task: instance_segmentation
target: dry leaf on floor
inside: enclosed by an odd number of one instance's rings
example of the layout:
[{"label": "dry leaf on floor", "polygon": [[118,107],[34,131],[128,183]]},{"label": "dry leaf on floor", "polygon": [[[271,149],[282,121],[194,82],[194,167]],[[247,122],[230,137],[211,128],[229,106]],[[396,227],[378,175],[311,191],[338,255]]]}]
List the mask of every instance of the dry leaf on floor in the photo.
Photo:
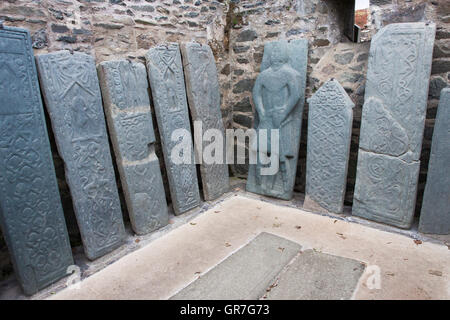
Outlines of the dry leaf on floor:
[{"label": "dry leaf on floor", "polygon": [[225,245],[226,247],[230,247],[232,245],[230,243],[226,242]]},{"label": "dry leaf on floor", "polygon": [[433,270],[429,270],[429,274],[431,275],[438,276],[442,276],[442,272],[441,271]]},{"label": "dry leaf on floor", "polygon": [[297,229],[300,230],[302,227],[298,225],[294,227]]},{"label": "dry leaf on floor", "polygon": [[340,238],[345,239],[347,238],[343,235],[345,234],[340,233],[336,233]]},{"label": "dry leaf on floor", "polygon": [[421,240],[415,239],[414,242],[417,246],[418,245],[422,244],[422,241]]},{"label": "dry leaf on floor", "polygon": [[196,225],[198,223],[190,222],[191,225]]}]

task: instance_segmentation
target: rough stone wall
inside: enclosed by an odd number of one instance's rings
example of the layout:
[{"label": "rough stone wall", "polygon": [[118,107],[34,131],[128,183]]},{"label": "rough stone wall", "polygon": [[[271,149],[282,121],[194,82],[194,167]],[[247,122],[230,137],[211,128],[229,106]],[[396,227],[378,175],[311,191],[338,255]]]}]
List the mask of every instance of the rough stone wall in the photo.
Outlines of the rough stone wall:
[{"label": "rough stone wall", "polygon": [[[5,20],[5,25],[27,28],[31,33],[36,54],[65,49],[86,52],[95,56],[98,62],[119,58],[143,61],[145,51],[155,44],[165,41],[196,41],[209,44],[213,49],[219,73],[222,100],[221,109],[226,128],[251,128],[253,119],[251,89],[258,74],[265,42],[280,39],[309,38],[309,61],[306,98],[310,97],[324,82],[333,77],[339,80],[355,103],[353,129],[346,200],[346,204],[351,204],[355,178],[360,125],[369,43],[355,44],[342,35],[354,0],[258,0],[250,1],[226,0],[0,0],[0,19]],[[434,20],[437,27],[430,92],[421,163],[418,204],[419,209],[425,182],[434,123],[440,89],[450,84],[450,2],[446,0],[425,1],[421,0],[371,0],[372,34],[387,23]],[[80,244],[77,227],[73,216],[70,196],[64,177],[63,165],[52,142],[55,165],[72,245]],[[306,103],[303,119],[302,134],[295,190],[304,193],[305,181],[307,112],[308,108]],[[8,256],[0,234],[0,277],[11,272]],[[237,176],[246,177],[247,167],[243,165],[233,165],[230,170]],[[53,140],[51,130],[49,136]]]}]

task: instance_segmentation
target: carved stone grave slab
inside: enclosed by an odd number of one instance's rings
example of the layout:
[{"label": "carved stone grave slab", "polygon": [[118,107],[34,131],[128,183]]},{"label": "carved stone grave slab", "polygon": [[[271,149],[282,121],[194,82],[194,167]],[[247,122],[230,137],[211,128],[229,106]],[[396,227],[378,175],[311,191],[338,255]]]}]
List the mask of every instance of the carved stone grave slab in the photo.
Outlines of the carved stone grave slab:
[{"label": "carved stone grave slab", "polygon": [[[163,151],[172,203],[175,214],[180,214],[198,206],[200,199],[196,168],[194,161],[193,147],[183,71],[179,46],[177,43],[167,43],[150,49],[146,55],[148,74]],[[182,129],[186,136],[177,136],[172,139],[172,135],[176,129]],[[179,158],[176,162],[172,156],[172,150]],[[188,161],[180,161],[183,157],[186,157]],[[176,150],[184,150],[179,152]]]},{"label": "carved stone grave slab", "polygon": [[73,260],[56,179],[41,99],[36,69],[28,31],[18,28],[4,27],[0,25],[0,224],[11,256],[17,279],[26,294],[30,295],[65,276],[69,266],[73,264]]},{"label": "carved stone grave slab", "polygon": [[370,52],[360,135],[360,142],[353,207],[354,215],[403,228],[410,228],[414,214],[421,149],[428,93],[428,89],[435,32],[435,25],[423,23],[402,23],[388,25],[379,31],[372,40]]},{"label": "carved stone grave slab", "polygon": [[441,91],[439,104],[436,117],[432,142],[430,159],[428,167],[428,171],[420,217],[419,232],[438,234],[450,234],[450,88],[446,88]]},{"label": "carved stone grave slab", "polygon": [[256,110],[254,126],[258,136],[263,130],[267,130],[267,136],[271,138],[271,129],[279,129],[279,150],[272,150],[273,142],[269,140],[264,150],[259,148],[260,142],[250,145],[250,152],[258,153],[258,159],[262,153],[268,157],[274,153],[279,159],[279,170],[273,175],[262,175],[262,169],[266,166],[258,160],[258,164],[250,164],[246,190],[252,192],[288,200],[292,198],[297,166],[305,93],[308,47],[308,42],[305,38],[295,40],[270,42],[265,44],[263,59],[261,66],[261,72],[257,78],[253,90],[253,100]]},{"label": "carved stone grave slab", "polygon": [[[209,132],[215,132],[214,141],[224,141],[225,133],[220,108],[220,97],[218,77],[214,57],[211,48],[207,45],[203,45],[196,43],[182,43],[181,48],[186,84],[187,94],[191,116],[193,121],[201,121],[202,126],[203,136],[208,136]],[[213,145],[213,143],[200,139],[200,144],[195,146],[195,150],[197,153],[197,159],[202,160],[200,164],[200,170],[202,181],[203,192],[205,200],[214,200],[229,190],[229,179],[228,168],[225,157],[225,143],[222,143],[222,150],[209,150],[208,146]],[[222,157],[216,159],[218,163],[212,163],[207,159],[203,159],[203,151],[209,155],[215,156],[215,152],[222,152]]]},{"label": "carved stone grave slab", "polygon": [[103,62],[98,65],[98,71],[104,104],[104,109],[120,175],[132,227],[136,234],[146,234],[168,224],[168,214],[163,183],[158,159],[155,153],[155,136],[153,128],[149,97],[146,67],[141,63],[132,63],[125,60]]},{"label": "carved stone grave slab", "polygon": [[107,135],[97,74],[94,60],[91,56],[77,52],[72,54],[68,51],[59,51],[53,53],[37,55],[37,62],[42,91],[51,121],[59,153],[65,163],[66,177],[69,186],[86,256],[92,260],[97,258],[113,250],[121,245],[125,235],[120,205]]},{"label": "carved stone grave slab", "polygon": [[353,110],[354,104],[337,80],[332,79],[324,84],[308,101],[309,105],[307,157],[306,170],[306,191],[304,208],[314,211],[342,213],[346,187],[347,173],[352,130]]}]

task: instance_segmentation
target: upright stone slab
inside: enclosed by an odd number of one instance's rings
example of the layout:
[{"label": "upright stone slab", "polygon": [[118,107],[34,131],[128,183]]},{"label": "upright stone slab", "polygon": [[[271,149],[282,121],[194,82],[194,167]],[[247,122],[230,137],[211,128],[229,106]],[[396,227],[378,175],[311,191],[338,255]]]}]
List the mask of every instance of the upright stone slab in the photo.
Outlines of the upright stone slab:
[{"label": "upright stone slab", "polygon": [[[201,121],[202,126],[203,136],[198,138],[209,137],[208,129],[211,134],[215,133],[214,138],[219,137],[212,142],[202,139],[194,144],[202,143],[194,146],[197,153],[197,159],[201,159],[200,170],[202,181],[203,192],[205,200],[214,200],[229,190],[229,182],[228,165],[226,164],[224,144],[225,133],[220,108],[220,92],[216,66],[213,54],[211,48],[207,45],[203,45],[196,43],[182,43],[181,48],[186,84],[187,94],[191,116],[193,121]],[[212,163],[209,159],[203,159],[203,152],[216,157],[215,152],[222,152],[223,157],[217,157],[217,162]],[[209,150],[218,140],[223,141],[221,150]]]},{"label": "upright stone slab", "polygon": [[[256,110],[254,126],[259,136],[261,129],[267,130],[267,135],[271,138],[271,129],[279,129],[279,152],[277,156],[279,160],[279,169],[275,175],[260,175],[264,166],[259,160],[257,164],[250,164],[246,189],[251,192],[275,197],[287,200],[292,199],[297,166],[298,155],[300,140],[305,91],[308,49],[308,42],[305,38],[297,40],[269,42],[265,45],[263,59],[261,66],[261,73],[257,78],[253,90],[253,100]],[[257,153],[259,159],[261,154],[272,155],[272,148],[273,143],[269,140],[265,149],[259,149],[259,142],[250,146],[251,152]]]},{"label": "upright stone slab", "polygon": [[433,135],[429,165],[420,218],[419,231],[424,233],[445,234],[450,234],[450,88],[446,88],[441,91],[440,100],[437,112]]},{"label": "upright stone slab", "polygon": [[168,214],[163,183],[158,159],[155,153],[155,136],[153,128],[148,88],[147,72],[145,66],[141,63],[132,63],[125,60],[102,62],[98,67],[98,71],[104,104],[104,109],[120,175],[132,228],[138,234],[146,234],[168,224]]},{"label": "upright stone slab", "polygon": [[354,104],[337,80],[332,79],[324,84],[308,101],[309,105],[307,159],[306,170],[306,192],[304,208],[314,211],[342,213],[346,187],[347,172],[352,130],[353,110]]},{"label": "upright stone slab", "polygon": [[58,149],[65,165],[66,177],[71,193],[74,207],[86,255],[91,261],[111,251],[121,245],[125,235],[123,222],[104,118],[99,84],[94,59],[90,56],[79,52],[71,54],[68,50],[36,56],[41,86],[53,129]]},{"label": "upright stone slab", "polygon": [[72,256],[53,164],[40,94],[38,81],[29,32],[23,29],[4,27],[0,23],[0,223],[11,257],[17,278],[26,294],[31,295],[67,274],[67,267],[73,264]]},{"label": "upright stone slab", "polygon": [[[157,121],[159,129],[173,207],[175,214],[180,214],[198,206],[200,202],[200,199],[196,168],[194,161],[194,157],[190,124],[186,96],[184,77],[179,47],[177,43],[167,43],[150,49],[146,56],[148,72]],[[191,159],[189,161],[180,163],[178,162],[181,158],[175,161],[172,156],[173,149],[178,146],[183,146],[183,140],[190,155],[183,155]],[[172,139],[172,133],[178,129],[182,129],[186,134],[183,139],[179,136],[180,139]],[[176,148],[174,153],[180,149]]]},{"label": "upright stone slab", "polygon": [[353,207],[354,215],[404,228],[410,228],[414,214],[421,149],[428,93],[428,89],[435,32],[435,25],[423,23],[403,23],[389,25],[380,30],[372,40],[370,52],[360,135],[360,142]]}]

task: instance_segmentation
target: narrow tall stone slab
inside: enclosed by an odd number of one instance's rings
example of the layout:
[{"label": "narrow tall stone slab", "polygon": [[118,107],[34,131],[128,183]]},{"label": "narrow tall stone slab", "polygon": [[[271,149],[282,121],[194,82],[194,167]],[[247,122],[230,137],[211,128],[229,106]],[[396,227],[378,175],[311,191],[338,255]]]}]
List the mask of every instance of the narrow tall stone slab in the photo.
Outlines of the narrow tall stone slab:
[{"label": "narrow tall stone slab", "polygon": [[[194,155],[185,87],[184,77],[179,47],[177,43],[167,43],[150,49],[146,55],[148,72],[158,126],[160,134],[173,208],[176,214],[181,214],[199,205],[200,199],[196,168],[194,161]],[[172,154],[173,149],[178,146],[185,146],[185,150],[188,154],[179,155],[187,157],[189,161],[178,163],[173,159]],[[178,129],[182,129],[187,135],[183,137],[179,136],[172,140],[172,133]],[[176,148],[174,153],[181,149]]]},{"label": "narrow tall stone slab", "polygon": [[66,177],[72,197],[74,208],[86,255],[90,260],[95,259],[107,253],[120,246],[124,239],[124,227],[106,130],[99,85],[94,60],[91,56],[81,53],[71,53],[66,50],[52,53],[36,56],[41,86],[46,105],[51,121],[59,153],[64,161]]},{"label": "narrow tall stone slab", "polygon": [[307,163],[306,182],[306,192],[304,208],[314,211],[342,213],[346,187],[347,172],[352,130],[353,110],[354,104],[337,80],[332,79],[324,84],[309,100]]},{"label": "narrow tall stone slab", "polygon": [[403,23],[389,25],[380,30],[372,40],[371,45],[360,135],[360,143],[353,206],[354,215],[404,228],[410,228],[414,213],[423,133],[435,31],[435,25],[423,23]]},{"label": "narrow tall stone slab", "polygon": [[424,233],[445,234],[450,234],[450,88],[446,88],[441,91],[440,97],[440,101],[437,112],[433,135],[429,165],[420,218],[419,231]]},{"label": "narrow tall stone slab", "polygon": [[275,282],[276,277],[282,270],[301,250],[301,246],[298,244],[283,238],[267,233],[263,232],[245,246],[234,253],[204,275],[173,296],[171,299],[178,300],[248,300],[256,300],[262,297],[271,284]]},{"label": "narrow tall stone slab", "polygon": [[[181,46],[185,76],[187,94],[191,116],[193,121],[201,121],[202,126],[203,136],[208,137],[206,141],[200,137],[199,141],[195,141],[195,149],[197,153],[197,159],[201,160],[200,166],[200,170],[202,181],[203,192],[205,200],[214,200],[229,190],[229,178],[228,167],[225,156],[225,145],[223,142],[221,150],[208,150],[218,141],[224,141],[225,133],[220,108],[220,92],[216,66],[213,54],[211,48],[207,45],[203,45],[196,43],[183,43]],[[207,153],[215,162],[209,162],[209,159],[203,159],[203,152]],[[222,152],[223,156],[214,159],[215,153]],[[208,134],[208,130],[216,140],[208,142],[211,138]]]},{"label": "narrow tall stone slab", "polygon": [[104,104],[104,109],[120,175],[132,227],[136,234],[146,234],[168,224],[168,213],[163,183],[158,159],[155,153],[155,137],[151,114],[146,67],[141,63],[132,63],[125,60],[103,62],[98,65],[98,71]]},{"label": "narrow tall stone slab", "polygon": [[[263,59],[261,66],[261,74],[257,77],[253,91],[253,100],[256,110],[254,127],[259,136],[262,130],[267,130],[267,135],[271,138],[271,129],[279,129],[279,153],[272,149],[273,142],[268,141],[266,148],[260,149],[259,143],[250,146],[251,151],[258,154],[258,164],[250,164],[246,189],[251,192],[288,200],[292,198],[297,166],[305,94],[308,48],[308,42],[306,39],[270,42],[265,45]],[[262,154],[268,157],[276,153],[279,160],[279,169],[275,175],[262,175],[261,170],[266,166],[259,161]]]},{"label": "narrow tall stone slab", "polygon": [[17,28],[3,27],[0,21],[0,223],[11,257],[17,278],[26,294],[31,295],[67,274],[67,267],[73,264],[73,260],[52,159],[34,59],[31,47],[31,41],[28,31]]}]

